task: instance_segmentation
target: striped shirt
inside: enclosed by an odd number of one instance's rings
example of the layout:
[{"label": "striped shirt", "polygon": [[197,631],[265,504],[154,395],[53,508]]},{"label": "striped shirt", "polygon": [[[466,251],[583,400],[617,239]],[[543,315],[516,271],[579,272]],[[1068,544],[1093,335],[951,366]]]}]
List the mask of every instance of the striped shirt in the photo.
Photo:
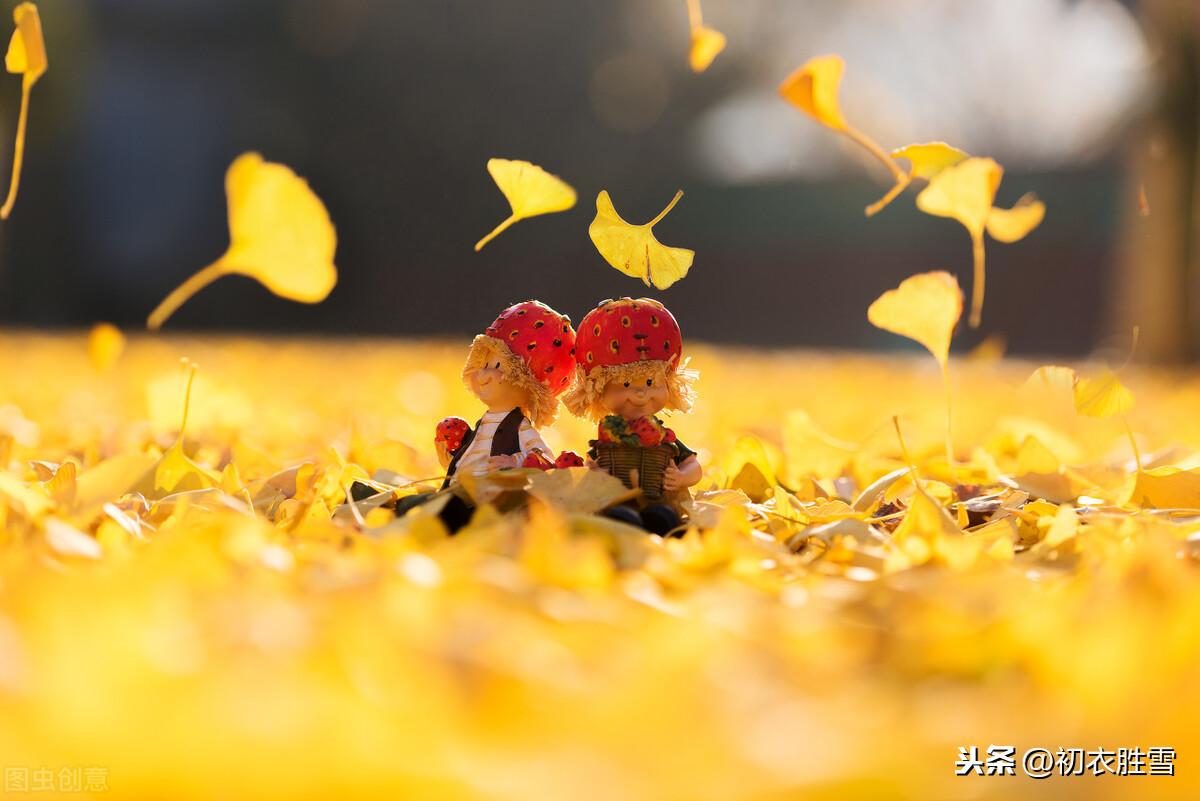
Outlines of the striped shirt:
[{"label": "striped shirt", "polygon": [[[507,411],[488,411],[483,416],[472,440],[460,459],[456,468],[456,473],[468,471],[480,476],[488,471],[488,461],[491,455],[492,440],[498,426],[510,412]],[[555,456],[526,417],[522,417],[518,434],[520,449],[519,457],[521,461],[534,449],[540,449],[548,460],[554,461]]]}]

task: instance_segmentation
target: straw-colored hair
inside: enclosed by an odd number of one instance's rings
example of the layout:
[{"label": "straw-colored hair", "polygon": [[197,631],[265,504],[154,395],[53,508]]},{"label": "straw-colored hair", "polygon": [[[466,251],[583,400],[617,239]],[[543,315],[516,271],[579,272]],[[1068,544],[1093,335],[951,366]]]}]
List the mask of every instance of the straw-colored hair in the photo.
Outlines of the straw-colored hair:
[{"label": "straw-colored hair", "polygon": [[698,371],[687,369],[687,359],[677,369],[672,361],[654,360],[643,360],[626,364],[607,366],[596,366],[587,372],[582,365],[577,366],[576,373],[572,386],[563,397],[563,404],[576,416],[597,421],[612,413],[603,405],[602,398],[606,386],[613,381],[635,381],[650,377],[665,383],[669,394],[666,409],[683,412],[691,411],[695,397],[695,383],[698,378]]},{"label": "straw-colored hair", "polygon": [[521,409],[536,429],[551,425],[557,417],[558,400],[548,387],[536,379],[523,360],[518,356],[501,340],[485,335],[478,335],[473,339],[462,373],[463,380],[469,389],[472,375],[492,362],[499,362],[506,381],[522,390],[527,400],[521,404]]}]

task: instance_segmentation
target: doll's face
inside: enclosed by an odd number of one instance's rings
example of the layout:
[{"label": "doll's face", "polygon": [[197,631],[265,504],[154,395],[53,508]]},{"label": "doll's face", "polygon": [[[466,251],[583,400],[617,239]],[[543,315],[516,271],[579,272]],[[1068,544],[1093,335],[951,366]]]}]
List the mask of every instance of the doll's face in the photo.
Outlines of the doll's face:
[{"label": "doll's face", "polygon": [[662,377],[652,373],[648,373],[626,381],[612,381],[607,384],[601,398],[603,404],[611,413],[620,415],[629,420],[656,414],[665,407],[669,399],[668,389]]},{"label": "doll's face", "polygon": [[491,411],[507,410],[525,405],[527,399],[523,390],[509,382],[500,368],[500,361],[492,361],[472,373],[470,377],[471,390]]}]

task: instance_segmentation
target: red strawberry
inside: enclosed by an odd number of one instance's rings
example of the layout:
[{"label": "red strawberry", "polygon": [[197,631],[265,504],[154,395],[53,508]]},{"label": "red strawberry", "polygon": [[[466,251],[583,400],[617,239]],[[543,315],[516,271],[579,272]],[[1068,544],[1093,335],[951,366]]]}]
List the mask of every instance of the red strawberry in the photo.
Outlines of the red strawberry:
[{"label": "red strawberry", "polygon": [[557,468],[582,467],[585,463],[582,457],[572,451],[563,451],[556,459],[554,465]]},{"label": "red strawberry", "polygon": [[632,434],[636,435],[642,446],[647,447],[655,447],[661,443],[664,437],[662,427],[652,419],[647,417],[642,417],[630,423],[629,428]]},{"label": "red strawberry", "polygon": [[540,450],[535,449],[526,456],[522,464],[523,468],[535,468],[545,470],[553,468],[555,464],[549,461]]},{"label": "red strawberry", "polygon": [[450,454],[456,452],[461,446],[463,439],[470,430],[470,426],[466,420],[458,417],[447,417],[439,422],[436,427],[435,443],[442,443]]},{"label": "red strawberry", "polygon": [[663,437],[663,441],[667,443],[675,443],[677,439],[675,432],[671,428],[666,428]]}]

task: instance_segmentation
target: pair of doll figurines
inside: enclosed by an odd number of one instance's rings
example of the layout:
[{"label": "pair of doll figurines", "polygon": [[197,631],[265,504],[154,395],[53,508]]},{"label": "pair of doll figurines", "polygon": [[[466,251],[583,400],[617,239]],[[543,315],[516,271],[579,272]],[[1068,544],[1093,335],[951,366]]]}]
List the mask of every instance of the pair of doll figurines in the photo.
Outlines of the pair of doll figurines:
[{"label": "pair of doll figurines", "polygon": [[[440,490],[401,497],[395,505],[398,516],[437,497],[444,499],[440,517],[452,533],[467,524],[475,508],[459,481],[467,472],[478,475],[514,467],[580,466],[584,460],[569,451],[555,457],[537,431],[555,420],[560,400],[574,415],[601,423],[599,439],[592,442],[590,466],[606,470],[644,491],[639,499],[603,511],[605,515],[661,535],[682,534],[683,510],[680,503],[703,475],[696,453],[682,444],[656,416],[664,410],[687,412],[693,407],[695,374],[683,363],[681,331],[673,315],[660,303],[648,298],[603,301],[582,319],[577,333],[566,316],[535,300],[507,307],[471,345],[462,374],[465,384],[488,409],[473,427],[454,417],[440,422],[435,442],[447,476]],[[659,466],[644,467],[642,476],[628,468],[628,460],[646,452],[635,447],[643,444],[658,452]]]}]

